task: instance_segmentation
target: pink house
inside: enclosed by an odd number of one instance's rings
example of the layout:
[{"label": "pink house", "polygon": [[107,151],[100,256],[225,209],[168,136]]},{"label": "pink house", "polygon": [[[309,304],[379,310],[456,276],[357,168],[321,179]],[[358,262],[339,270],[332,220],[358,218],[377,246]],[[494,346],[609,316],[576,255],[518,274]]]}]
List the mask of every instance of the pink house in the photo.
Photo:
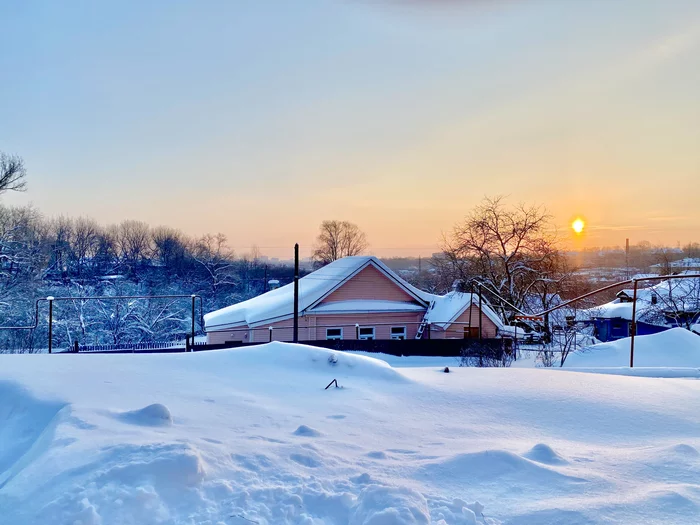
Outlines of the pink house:
[{"label": "pink house", "polygon": [[[483,338],[494,338],[504,324],[484,299],[480,313],[478,295],[454,292],[439,296],[419,290],[402,279],[374,256],[357,256],[340,259],[304,277],[299,280],[299,341],[310,341],[340,339],[413,339],[428,338],[437,339],[478,337],[480,326]],[[207,343],[286,341],[293,340],[293,283],[245,301],[204,315]]]}]

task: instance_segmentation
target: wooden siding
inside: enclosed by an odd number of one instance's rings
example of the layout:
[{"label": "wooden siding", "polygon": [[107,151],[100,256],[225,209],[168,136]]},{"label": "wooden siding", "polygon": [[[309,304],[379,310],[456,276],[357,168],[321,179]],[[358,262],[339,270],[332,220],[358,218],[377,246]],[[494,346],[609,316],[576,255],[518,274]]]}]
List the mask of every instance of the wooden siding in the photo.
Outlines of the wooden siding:
[{"label": "wooden siding", "polygon": [[[477,305],[472,305],[467,309],[453,322],[464,323],[469,323],[470,310],[471,312],[471,327],[479,327],[479,309]],[[497,327],[491,319],[482,313],[482,338],[494,338],[497,334]],[[445,338],[464,338],[464,329],[469,324],[450,324],[443,333]]]},{"label": "wooden siding", "polygon": [[395,282],[371,265],[363,269],[323,300],[321,304],[332,302],[355,300],[381,300],[407,302],[419,304],[416,300]]},{"label": "wooden siding", "polygon": [[[356,339],[355,323],[361,326],[375,326],[375,339],[390,339],[391,326],[406,326],[407,339],[415,338],[418,327],[424,316],[421,312],[415,313],[388,313],[303,316],[299,318],[299,339],[303,341],[326,340],[326,327],[343,327],[343,339]],[[231,341],[266,342],[270,339],[269,326],[273,327],[273,340],[289,342],[293,340],[293,320],[289,319],[246,330],[209,332],[206,341],[212,345]],[[460,339],[464,337],[464,329],[467,324],[452,324],[444,331],[434,326],[431,330],[430,337],[436,339]],[[492,338],[497,336],[497,326],[484,314],[482,320],[482,332],[484,338]],[[478,306],[471,305],[472,316],[471,325],[474,328],[478,327]],[[469,308],[454,321],[464,323],[469,323]]]},{"label": "wooden siding", "polygon": [[[424,313],[380,313],[376,314],[304,316],[299,318],[299,339],[303,341],[326,340],[326,328],[338,327],[343,329],[343,339],[356,339],[355,323],[361,326],[375,327],[375,339],[390,339],[392,326],[406,326],[406,338],[415,338],[418,326],[422,319]],[[242,331],[225,331],[211,332],[207,334],[207,342],[212,345],[232,341],[259,342],[268,342],[270,337],[269,326],[273,326],[272,340],[289,342],[293,340],[293,320],[289,319]]]},{"label": "wooden siding", "polygon": [[316,329],[311,329],[309,333],[313,338],[308,340],[326,340],[326,327],[343,327],[343,339],[356,339],[356,332],[355,323],[363,327],[375,327],[375,339],[390,339],[392,326],[406,326],[406,338],[415,338],[416,332],[424,314],[417,311],[417,313],[391,313],[332,315],[314,316]]},{"label": "wooden siding", "polygon": [[247,341],[247,331],[213,331],[211,332],[207,332],[207,344],[222,344],[228,342],[234,342]]}]

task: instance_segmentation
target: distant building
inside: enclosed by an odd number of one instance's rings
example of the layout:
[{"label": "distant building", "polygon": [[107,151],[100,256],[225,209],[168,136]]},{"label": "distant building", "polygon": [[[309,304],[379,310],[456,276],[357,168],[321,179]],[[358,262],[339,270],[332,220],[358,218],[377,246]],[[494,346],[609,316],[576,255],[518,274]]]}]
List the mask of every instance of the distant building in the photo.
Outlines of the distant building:
[{"label": "distant building", "polygon": [[657,275],[661,275],[669,273],[672,274],[677,274],[683,272],[695,272],[700,273],[700,258],[692,258],[688,257],[675,261],[660,263],[651,266],[651,270]]},{"label": "distant building", "polygon": [[[688,278],[686,279],[670,279],[653,286],[637,290],[636,313],[637,335],[649,335],[679,326],[689,328],[700,321],[700,278]],[[603,342],[629,337],[631,333],[631,324],[634,305],[634,292],[630,289],[618,292],[616,299],[608,303],[582,311],[577,316],[577,320],[586,324],[592,324],[594,328],[594,336]]]}]

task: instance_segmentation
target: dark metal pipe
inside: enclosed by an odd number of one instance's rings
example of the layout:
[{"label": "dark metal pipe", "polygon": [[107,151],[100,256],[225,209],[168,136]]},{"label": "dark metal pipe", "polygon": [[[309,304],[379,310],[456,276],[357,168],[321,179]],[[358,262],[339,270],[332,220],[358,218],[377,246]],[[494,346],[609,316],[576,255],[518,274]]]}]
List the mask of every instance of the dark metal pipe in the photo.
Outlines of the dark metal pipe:
[{"label": "dark metal pipe", "polygon": [[295,267],[294,274],[294,306],[293,315],[294,319],[293,324],[293,342],[298,344],[298,328],[299,306],[299,246],[297,242],[294,247],[294,263]]}]

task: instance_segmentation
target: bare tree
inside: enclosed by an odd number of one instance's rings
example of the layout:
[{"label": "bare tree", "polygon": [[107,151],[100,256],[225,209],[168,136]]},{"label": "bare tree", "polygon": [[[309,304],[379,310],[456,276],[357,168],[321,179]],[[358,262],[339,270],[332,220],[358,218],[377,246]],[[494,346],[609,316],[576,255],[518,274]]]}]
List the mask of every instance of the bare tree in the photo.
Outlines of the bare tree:
[{"label": "bare tree", "polygon": [[0,193],[8,191],[23,191],[26,187],[26,171],[22,157],[14,155],[9,155],[0,152]]},{"label": "bare tree", "polygon": [[365,235],[356,224],[345,221],[328,220],[322,222],[319,233],[316,240],[316,245],[313,254],[313,258],[318,266],[323,266],[343,257],[359,255],[365,251],[368,245]]},{"label": "bare tree", "polygon": [[684,279],[669,279],[645,291],[644,296],[638,300],[638,319],[661,325],[670,324],[683,327],[689,330],[700,320],[700,278],[688,278]]},{"label": "bare tree", "polygon": [[184,235],[178,230],[168,227],[163,226],[155,228],[152,232],[152,239],[154,247],[154,256],[160,264],[169,268],[177,271],[181,270],[187,255],[187,242]]},{"label": "bare tree", "polygon": [[487,285],[484,289],[485,294],[492,292],[491,300],[506,316],[512,309],[507,303],[521,309],[524,305],[528,296],[538,290],[544,299],[558,292],[565,274],[564,259],[557,246],[557,239],[546,210],[540,206],[520,204],[507,208],[503,197],[485,198],[469,215],[463,223],[456,226],[451,237],[444,241],[444,257],[440,262],[444,270],[452,272],[451,278],[466,283],[476,280]]},{"label": "bare tree", "polygon": [[65,279],[69,269],[69,263],[73,257],[72,250],[72,246],[74,238],[73,221],[69,218],[64,216],[60,216],[49,221],[49,230],[51,238],[51,265],[47,272],[58,274]]},{"label": "bare tree", "polygon": [[557,326],[552,332],[550,341],[543,341],[540,348],[537,353],[537,357],[542,366],[546,367],[563,366],[569,355],[595,343],[596,341],[592,334],[593,328],[583,323],[577,322],[577,308],[573,307],[565,307],[566,314],[570,316],[570,322],[566,322]]},{"label": "bare tree", "polygon": [[234,252],[228,247],[226,235],[220,233],[216,235],[208,234],[200,238],[195,244],[193,251],[195,261],[204,269],[207,276],[207,281],[213,295],[216,295],[219,290],[222,286],[238,284],[238,279],[235,274],[234,259]]},{"label": "bare tree", "polygon": [[73,253],[76,263],[78,276],[81,276],[88,262],[94,258],[98,251],[100,243],[100,235],[101,227],[93,220],[88,218],[80,217],[74,221],[73,230]]},{"label": "bare tree", "polygon": [[147,223],[133,220],[127,220],[119,224],[117,232],[117,245],[120,257],[128,264],[132,264],[139,263],[150,255],[151,241],[150,229]]}]

